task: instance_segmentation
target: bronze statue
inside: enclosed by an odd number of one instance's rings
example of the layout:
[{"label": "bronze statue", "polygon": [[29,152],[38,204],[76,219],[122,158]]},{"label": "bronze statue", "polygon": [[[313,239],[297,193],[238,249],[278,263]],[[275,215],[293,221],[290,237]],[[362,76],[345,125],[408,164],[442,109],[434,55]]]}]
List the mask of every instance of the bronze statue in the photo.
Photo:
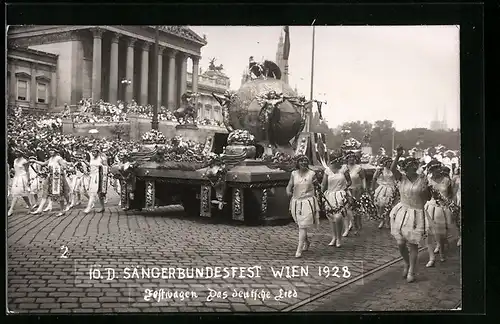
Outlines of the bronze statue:
[{"label": "bronze statue", "polygon": [[179,108],[173,113],[177,120],[180,125],[188,125],[186,124],[196,125],[197,114],[197,110],[194,101],[197,95],[197,94],[188,91],[181,96],[181,107]]}]

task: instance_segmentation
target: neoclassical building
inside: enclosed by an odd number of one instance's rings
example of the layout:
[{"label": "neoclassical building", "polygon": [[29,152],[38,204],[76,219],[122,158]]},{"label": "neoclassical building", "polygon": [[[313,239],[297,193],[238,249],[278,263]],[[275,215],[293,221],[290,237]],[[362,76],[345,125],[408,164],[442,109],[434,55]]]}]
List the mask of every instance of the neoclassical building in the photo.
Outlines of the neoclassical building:
[{"label": "neoclassical building", "polygon": [[186,91],[188,86],[187,60],[191,59],[193,68],[190,74],[190,90],[198,91],[200,49],[207,44],[206,40],[185,26],[160,26],[158,60],[158,97],[153,99],[153,68],[155,33],[155,26],[13,26],[8,28],[8,64],[7,81],[9,88],[9,104],[16,104],[32,108],[48,109],[61,107],[65,104],[75,105],[83,98],[91,98],[95,101],[101,99],[113,103],[119,100],[129,101],[134,99],[140,104],[162,105],[171,108],[178,108],[180,95]]},{"label": "neoclassical building", "polygon": [[[200,74],[198,78],[198,91],[199,95],[197,104],[198,108],[198,116],[202,119],[211,119],[219,121],[223,121],[222,110],[219,103],[211,94],[214,93],[221,95],[230,89],[230,79],[222,71],[209,68],[208,70]],[[188,90],[193,90],[193,74],[188,72],[187,83]]]}]

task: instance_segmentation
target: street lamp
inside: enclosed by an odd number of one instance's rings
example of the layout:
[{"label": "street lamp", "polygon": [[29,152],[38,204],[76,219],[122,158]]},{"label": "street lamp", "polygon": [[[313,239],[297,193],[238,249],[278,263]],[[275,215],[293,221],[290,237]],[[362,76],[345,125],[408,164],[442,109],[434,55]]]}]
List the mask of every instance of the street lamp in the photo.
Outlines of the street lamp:
[{"label": "street lamp", "polygon": [[[123,87],[122,89],[126,89],[126,87],[132,84],[132,81],[127,79],[123,79],[122,81],[121,79],[121,83]],[[127,112],[127,103],[128,105],[126,98],[126,90],[125,91],[125,95],[124,108],[124,112]]]}]

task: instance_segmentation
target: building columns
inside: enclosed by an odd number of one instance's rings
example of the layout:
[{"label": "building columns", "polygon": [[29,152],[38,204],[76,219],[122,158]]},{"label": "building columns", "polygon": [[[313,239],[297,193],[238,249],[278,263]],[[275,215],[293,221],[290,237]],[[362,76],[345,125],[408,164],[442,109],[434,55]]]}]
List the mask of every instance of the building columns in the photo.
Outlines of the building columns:
[{"label": "building columns", "polygon": [[125,98],[126,102],[129,103],[134,99],[133,96],[134,90],[133,92],[134,86],[134,46],[136,41],[137,40],[133,38],[129,38],[128,41],[127,47],[126,66],[126,80],[132,82],[129,84],[125,84],[122,86],[126,87],[125,92],[126,93]]},{"label": "building columns", "polygon": [[196,93],[197,91],[198,93],[198,81],[199,63],[199,57],[192,57],[193,66],[192,69],[192,91]]},{"label": "building columns", "polygon": [[180,93],[181,97],[185,92],[186,94],[187,84],[187,55],[183,54],[181,54],[181,62],[180,81]]},{"label": "building columns", "polygon": [[176,91],[175,83],[176,69],[175,62],[175,58],[177,51],[175,50],[169,50],[168,53],[169,62],[168,71],[168,99],[167,104],[169,109],[177,109],[176,104],[175,89]]},{"label": "building columns", "polygon": [[109,86],[109,102],[113,104],[117,103],[118,83],[118,56],[119,50],[118,43],[120,35],[115,33],[113,33],[111,41],[110,69]]},{"label": "building columns", "polygon": [[142,51],[141,74],[141,79],[140,84],[141,82],[140,99],[140,105],[144,106],[148,104],[148,89],[149,83],[148,79],[149,65],[149,49],[151,44],[146,42],[144,42],[142,47]]},{"label": "building columns", "polygon": [[[30,95],[30,108],[34,109],[36,108],[37,98],[37,89],[38,87],[36,79],[36,73],[37,67],[35,63],[31,63],[31,81],[30,79],[31,86],[29,87]],[[47,99],[48,97],[48,86],[47,88]]]},{"label": "building columns", "polygon": [[158,91],[157,93],[158,95],[156,103],[159,113],[159,109],[162,105],[162,87],[163,67],[163,55],[164,47],[159,46],[158,49],[158,64],[157,68],[158,72],[158,88],[157,86]]},{"label": "building columns", "polygon": [[92,99],[94,103],[101,99],[101,79],[102,57],[102,35],[103,31],[99,29],[93,29],[93,54],[92,77]]}]

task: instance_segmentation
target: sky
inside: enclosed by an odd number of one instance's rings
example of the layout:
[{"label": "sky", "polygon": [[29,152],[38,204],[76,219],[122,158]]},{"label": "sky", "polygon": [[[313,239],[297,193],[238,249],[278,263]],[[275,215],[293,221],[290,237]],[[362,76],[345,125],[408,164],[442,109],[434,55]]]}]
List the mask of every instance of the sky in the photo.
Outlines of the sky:
[{"label": "sky", "polygon": [[[323,116],[332,129],[345,122],[392,119],[397,130],[419,127],[429,127],[432,120],[445,118],[449,128],[459,128],[460,95],[459,26],[315,26],[315,45],[313,98],[328,102],[323,107]],[[258,61],[265,59],[275,61],[279,39],[284,26],[189,26],[201,36],[206,35],[208,44],[201,48],[200,68],[207,70],[210,58],[216,58],[216,65],[223,64],[224,71],[230,79],[232,90],[240,88],[242,74],[248,66],[248,60],[251,55]],[[312,44],[312,26],[290,26],[289,83],[293,88],[297,87],[299,93],[310,98]]]}]

